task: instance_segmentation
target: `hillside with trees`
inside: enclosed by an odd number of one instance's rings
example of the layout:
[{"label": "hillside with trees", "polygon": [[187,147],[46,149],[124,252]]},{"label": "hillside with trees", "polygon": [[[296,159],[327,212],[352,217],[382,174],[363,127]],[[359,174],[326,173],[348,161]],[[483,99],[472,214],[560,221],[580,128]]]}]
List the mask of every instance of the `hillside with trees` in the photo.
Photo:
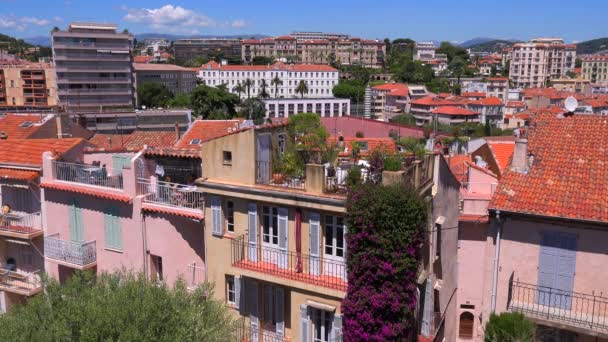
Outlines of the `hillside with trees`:
[{"label": "hillside with trees", "polygon": [[505,48],[510,47],[517,42],[512,41],[502,40],[492,40],[485,42],[481,43],[472,45],[467,47],[476,52],[498,52]]},{"label": "hillside with trees", "polygon": [[[5,50],[10,54],[14,54],[25,59],[32,61],[38,61],[38,58],[43,57],[50,57],[52,53],[51,48],[37,45],[33,45],[28,43],[21,39],[17,39],[13,37],[2,34],[0,34],[0,50]],[[27,50],[31,48],[38,48],[38,51],[30,52]]]},{"label": "hillside with trees", "polygon": [[577,43],[577,54],[593,54],[602,51],[608,51],[608,37],[605,37]]}]

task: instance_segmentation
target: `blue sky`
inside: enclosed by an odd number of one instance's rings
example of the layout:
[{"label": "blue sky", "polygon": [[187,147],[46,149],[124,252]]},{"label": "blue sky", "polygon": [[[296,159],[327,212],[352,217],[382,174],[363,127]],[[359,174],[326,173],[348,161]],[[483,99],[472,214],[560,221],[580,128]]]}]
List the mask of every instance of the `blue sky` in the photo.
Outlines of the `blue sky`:
[{"label": "blue sky", "polygon": [[560,0],[416,0],[308,0],[304,1],[282,0],[197,0],[187,1],[63,0],[0,0],[0,32],[19,37],[46,36],[53,26],[65,27],[70,21],[91,21],[112,22],[135,33],[159,32],[181,34],[251,34],[256,33],[272,35],[285,34],[295,30],[307,30],[341,32],[368,38],[386,38],[409,37],[418,40],[445,40],[457,42],[480,36],[485,37],[527,39],[539,36],[561,36],[569,42],[608,36],[606,17],[608,10],[608,0],[580,0],[567,2]]}]

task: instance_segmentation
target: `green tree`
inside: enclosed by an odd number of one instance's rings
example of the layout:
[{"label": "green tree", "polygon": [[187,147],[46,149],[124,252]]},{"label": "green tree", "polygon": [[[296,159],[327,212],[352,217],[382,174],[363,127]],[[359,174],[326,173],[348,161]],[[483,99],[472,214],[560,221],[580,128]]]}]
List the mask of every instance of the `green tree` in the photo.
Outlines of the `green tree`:
[{"label": "green tree", "polygon": [[460,79],[463,75],[467,66],[465,61],[462,57],[458,56],[455,56],[448,65],[448,70],[451,72],[452,76],[457,77],[458,81],[458,84],[460,84]]},{"label": "green tree", "polygon": [[300,80],[295,90],[296,93],[301,95],[301,98],[303,98],[305,94],[308,94],[309,90],[307,83],[303,80]]},{"label": "green tree", "polygon": [[149,108],[165,107],[166,105],[173,96],[173,95],[163,84],[154,82],[146,82],[139,86],[137,90],[138,107],[145,106]]},{"label": "green tree", "polygon": [[245,90],[244,86],[239,82],[232,90],[233,92],[237,92],[239,99],[241,98],[241,95]]},{"label": "green tree", "polygon": [[211,299],[212,288],[207,285],[199,288],[194,292],[189,292],[184,281],[178,281],[173,288],[147,280],[144,276],[122,272],[96,276],[90,271],[76,271],[74,275],[63,284],[49,279],[44,280],[45,290],[7,314],[0,316],[0,340],[5,341],[225,341],[231,338],[233,323],[230,315],[224,303]]},{"label": "green tree", "polygon": [[364,96],[365,92],[365,86],[358,83],[354,81],[345,80],[341,80],[340,82],[333,87],[332,92],[335,97],[340,98],[348,98],[354,101],[363,101]]},{"label": "green tree", "polygon": [[582,60],[580,58],[576,58],[575,61],[575,68],[581,68],[582,66]]},{"label": "green tree", "polygon": [[251,63],[253,65],[267,65],[274,64],[275,61],[273,57],[260,56],[256,56],[252,58]]},{"label": "green tree", "polygon": [[467,61],[469,60],[469,55],[466,49],[458,46],[455,46],[448,42],[442,42],[436,52],[437,53],[447,54],[448,62],[449,63],[456,57],[460,57],[462,60]]},{"label": "green tree", "polygon": [[267,98],[270,96],[267,90],[268,84],[267,84],[265,79],[262,79],[260,82],[260,89],[259,96],[262,98]]},{"label": "green tree", "polygon": [[167,102],[167,107],[174,108],[190,108],[191,105],[190,96],[189,94],[177,94]]},{"label": "green tree", "polygon": [[243,102],[237,116],[253,120],[254,124],[259,125],[264,123],[265,116],[266,114],[265,105],[263,101],[257,98],[251,98],[243,101]]},{"label": "green tree", "polygon": [[193,111],[195,115],[204,119],[230,119],[236,114],[235,107],[239,100],[237,95],[212,87],[202,85],[195,88],[191,95],[191,103]]},{"label": "green tree", "polygon": [[516,312],[504,312],[499,315],[491,314],[490,318],[485,327],[485,333],[484,342],[531,342],[535,341],[535,326],[533,322],[526,318],[523,314]]},{"label": "green tree", "polygon": [[301,152],[305,162],[320,162],[318,152],[323,150],[326,146],[326,142],[329,135],[325,128],[321,123],[319,115],[314,113],[301,113],[289,117],[289,120],[287,128],[295,149]]},{"label": "green tree", "polygon": [[248,78],[244,81],[243,85],[245,88],[247,92],[247,98],[249,99],[250,97],[251,89],[254,84],[254,80],[253,82],[252,80]]},{"label": "green tree", "polygon": [[279,98],[279,92],[278,90],[279,86],[283,85],[283,82],[277,73],[273,79],[271,81],[271,85],[274,86],[275,90],[274,95],[275,98]]}]

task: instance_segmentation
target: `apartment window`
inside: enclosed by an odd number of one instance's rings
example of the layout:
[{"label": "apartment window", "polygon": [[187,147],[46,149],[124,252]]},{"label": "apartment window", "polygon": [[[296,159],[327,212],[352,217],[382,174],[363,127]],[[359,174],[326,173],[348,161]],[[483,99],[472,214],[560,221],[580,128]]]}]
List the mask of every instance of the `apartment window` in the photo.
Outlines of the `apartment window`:
[{"label": "apartment window", "polygon": [[312,319],[313,341],[316,342],[328,342],[330,341],[332,322],[332,313],[323,310],[317,309],[312,309]]},{"label": "apartment window", "polygon": [[228,304],[232,305],[236,305],[236,296],[235,281],[234,276],[228,276],[226,279],[226,299]]},{"label": "apartment window", "polygon": [[232,163],[232,155],[231,151],[223,151],[223,164],[227,165],[231,165]]},{"label": "apartment window", "polygon": [[344,234],[344,225],[343,218],[338,216],[326,215],[325,218],[325,255],[328,257],[340,258],[344,258],[345,253]]},{"label": "apartment window", "polygon": [[122,250],[122,233],[119,214],[119,211],[117,207],[110,207],[105,209],[104,216],[105,240],[105,247],[116,250]]},{"label": "apartment window", "polygon": [[263,206],[263,218],[262,222],[263,226],[263,233],[262,231],[263,238],[263,242],[269,244],[278,246],[278,210],[276,207],[272,207]]},{"label": "apartment window", "polygon": [[230,232],[234,232],[234,202],[232,201],[227,201],[226,206],[226,221],[227,231]]}]

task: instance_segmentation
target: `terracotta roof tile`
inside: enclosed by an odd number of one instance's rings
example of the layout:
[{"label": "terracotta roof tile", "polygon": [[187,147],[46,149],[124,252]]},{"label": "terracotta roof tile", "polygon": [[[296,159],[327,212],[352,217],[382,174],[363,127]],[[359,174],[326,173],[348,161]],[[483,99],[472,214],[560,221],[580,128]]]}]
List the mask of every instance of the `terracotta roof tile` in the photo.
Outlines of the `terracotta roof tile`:
[{"label": "terracotta roof tile", "polygon": [[187,68],[171,64],[157,63],[149,63],[143,62],[145,63],[133,63],[133,70],[137,72],[138,71],[173,71],[188,72],[192,72],[191,68]]},{"label": "terracotta roof tile", "polygon": [[[348,156],[353,148],[353,143],[358,142],[363,142],[367,143],[367,149],[361,151],[361,156],[366,156],[372,151],[379,149],[385,152],[392,153],[396,152],[396,146],[395,141],[391,138],[367,138],[345,137],[344,140],[344,146],[348,148],[348,152],[340,152],[339,155],[342,156]],[[331,136],[328,138],[328,142],[334,142],[336,141],[335,137]]]},{"label": "terracotta roof tile", "polygon": [[[39,129],[42,123],[46,122],[51,116],[46,114],[14,114],[10,113],[5,115],[0,115],[0,132],[3,132],[7,134],[8,139],[23,139],[27,138]],[[21,125],[28,122],[32,123],[26,127],[22,127]]]},{"label": "terracotta roof tile", "polygon": [[88,141],[96,146],[96,149],[111,150],[128,150],[139,151],[146,145],[150,147],[156,147],[160,148],[171,147],[176,143],[176,134],[172,131],[135,131],[130,134],[97,134]]},{"label": "terracotta roof tile", "polygon": [[496,97],[486,97],[472,102],[468,104],[471,105],[490,106],[502,106],[503,104],[502,100],[500,98]]},{"label": "terracotta roof tile", "polygon": [[118,193],[113,190],[109,190],[105,191],[101,189],[91,187],[84,185],[64,183],[52,182],[42,182],[41,187],[48,189],[52,189],[56,190],[74,192],[100,198],[119,201],[127,203],[131,201],[131,197],[122,193]]},{"label": "terracotta roof tile", "polygon": [[401,137],[411,137],[420,138],[424,137],[424,132],[422,129],[409,127],[397,124],[382,121],[349,116],[345,116],[341,117],[320,117],[321,122],[331,136],[355,137],[357,132],[363,132],[365,137],[372,138],[385,138],[390,137],[391,131],[400,136]]},{"label": "terracotta roof tile", "polygon": [[68,138],[64,139],[18,139],[0,140],[0,163],[42,166],[42,153],[49,151],[55,151],[60,154],[70,150],[85,140],[79,138]]},{"label": "terracotta roof tile", "polygon": [[608,121],[607,117],[588,115],[576,115],[569,117],[563,117],[550,113],[542,113],[537,115],[531,126],[528,139],[529,150],[535,159],[527,174],[507,170],[501,179],[499,186],[490,203],[489,209],[501,210],[552,217],[608,222]]},{"label": "terracotta roof tile", "polygon": [[14,169],[4,168],[0,168],[0,179],[7,179],[23,181],[32,181],[39,177],[39,173],[35,171],[29,171]]},{"label": "terracotta roof tile", "polygon": [[514,141],[487,141],[488,146],[492,152],[493,155],[500,169],[501,173],[503,173],[505,169],[509,166],[511,158],[513,154],[515,144]]},{"label": "terracotta roof tile", "polygon": [[506,105],[506,107],[515,108],[525,108],[525,102],[521,101],[508,101]]},{"label": "terracotta roof tile", "polygon": [[484,215],[466,214],[460,214],[459,217],[459,221],[468,222],[487,223],[489,222],[489,218],[488,215]]},{"label": "terracotta roof tile", "polygon": [[466,164],[467,161],[471,161],[471,156],[467,155],[455,155],[448,158],[449,167],[451,171],[457,180],[461,183],[468,181],[468,171],[467,173],[468,168]]},{"label": "terracotta roof tile", "polygon": [[[193,122],[190,128],[175,145],[175,147],[182,148],[199,148],[200,143],[225,135],[230,132],[239,129],[239,124],[243,122],[242,118],[232,120],[197,120]],[[199,143],[195,144],[191,143],[196,139],[200,139]]]},{"label": "terracotta roof tile", "polygon": [[461,96],[466,97],[473,97],[478,98],[476,97],[484,98],[486,97],[486,93],[484,92],[463,92],[461,95]]},{"label": "terracotta roof tile", "polygon": [[328,65],[320,64],[286,64],[281,62],[277,62],[271,65],[221,65],[214,61],[201,65],[201,70],[210,70],[233,71],[272,71],[276,70],[281,71],[306,72],[337,72],[338,70]]},{"label": "terracotta roof tile", "polygon": [[431,113],[435,114],[446,115],[461,115],[468,116],[479,115],[479,113],[474,111],[469,110],[461,107],[451,106],[442,106],[432,109]]},{"label": "terracotta roof tile", "polygon": [[379,85],[372,87],[372,89],[382,91],[388,91],[387,95],[390,96],[408,96],[409,94],[409,89],[407,85],[403,83],[387,83],[385,84]]}]

